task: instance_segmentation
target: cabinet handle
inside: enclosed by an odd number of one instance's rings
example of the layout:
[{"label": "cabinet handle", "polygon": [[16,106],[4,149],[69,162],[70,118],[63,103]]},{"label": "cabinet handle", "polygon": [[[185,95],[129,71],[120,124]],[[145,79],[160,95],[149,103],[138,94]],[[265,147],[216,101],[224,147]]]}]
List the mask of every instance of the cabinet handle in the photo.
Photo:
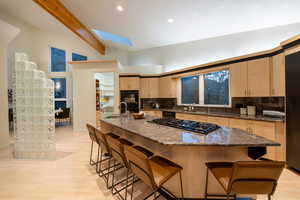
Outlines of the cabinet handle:
[{"label": "cabinet handle", "polygon": [[251,90],[249,88],[248,92],[248,96],[252,95],[251,94]]},{"label": "cabinet handle", "polygon": [[245,96],[247,96],[247,89],[244,89]]},{"label": "cabinet handle", "polygon": [[272,91],[272,95],[276,94],[275,93],[275,89],[273,87]]}]

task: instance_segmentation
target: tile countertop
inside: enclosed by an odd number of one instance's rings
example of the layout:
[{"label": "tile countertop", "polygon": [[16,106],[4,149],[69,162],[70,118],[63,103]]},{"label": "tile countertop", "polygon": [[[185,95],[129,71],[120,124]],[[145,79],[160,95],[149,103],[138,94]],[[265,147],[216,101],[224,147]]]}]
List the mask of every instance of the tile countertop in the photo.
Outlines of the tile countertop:
[{"label": "tile countertop", "polygon": [[222,127],[212,132],[207,135],[186,131],[179,129],[156,124],[147,121],[154,119],[154,117],[146,116],[146,119],[135,120],[130,117],[126,118],[115,117],[113,118],[102,117],[100,120],[106,123],[151,140],[165,145],[185,145],[190,146],[194,145],[203,146],[247,146],[245,147],[254,146],[280,146],[280,144],[259,136],[252,134],[250,134],[242,130],[233,128],[226,127]]},{"label": "tile countertop", "polygon": [[199,115],[203,115],[220,117],[231,118],[241,119],[252,120],[261,121],[278,122],[284,122],[285,120],[284,118],[280,118],[270,117],[259,115],[254,116],[235,114],[235,113],[209,112],[189,111],[180,110],[176,109],[143,109],[141,110],[148,111],[156,111],[154,110],[162,111],[166,111],[180,113],[190,114]]}]

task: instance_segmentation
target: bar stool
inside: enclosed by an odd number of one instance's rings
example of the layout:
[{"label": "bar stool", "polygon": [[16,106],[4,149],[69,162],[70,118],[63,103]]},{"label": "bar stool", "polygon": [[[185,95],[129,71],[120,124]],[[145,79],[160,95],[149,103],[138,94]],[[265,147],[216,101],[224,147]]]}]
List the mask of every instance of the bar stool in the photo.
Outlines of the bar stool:
[{"label": "bar stool", "polygon": [[[237,194],[267,194],[269,200],[271,200],[271,196],[274,194],[277,184],[279,178],[285,165],[285,162],[273,161],[239,161],[234,163],[230,162],[212,162],[206,163],[207,169],[205,191],[205,200],[209,197],[226,196],[227,200],[231,197],[235,199]],[[224,190],[227,195],[208,194],[208,172],[211,172],[218,181]]]},{"label": "bar stool", "polygon": [[[138,146],[134,146],[132,145],[134,144],[127,140],[123,139],[118,139],[111,137],[107,137],[107,139],[110,149],[111,147],[111,152],[114,159],[114,161],[113,165],[116,166],[116,162],[121,163],[122,166],[126,168],[126,178],[123,179],[115,183],[114,181],[115,179],[115,172],[118,170],[113,170],[112,177],[112,193],[113,195],[118,194],[121,199],[127,199],[127,187],[139,180],[138,179],[136,180],[132,179],[132,183],[128,185],[128,181],[132,178],[134,178],[133,175],[129,176],[129,166],[124,151],[124,146],[130,146],[146,156],[147,157],[149,157],[153,155],[153,153],[142,147]],[[125,181],[127,181],[126,182],[125,186],[119,189],[115,188],[117,186]],[[125,198],[119,193],[124,190],[125,188]]]},{"label": "bar stool", "polygon": [[[98,143],[97,140],[96,136],[95,135],[95,127],[91,126],[93,125],[87,124],[86,124],[89,134],[91,140],[91,144],[90,159],[89,164],[91,165],[95,165],[98,163],[92,159],[93,151],[93,146],[94,142]],[[98,150],[97,159],[99,156],[99,144],[98,146]]]},{"label": "bar stool", "polygon": [[[95,129],[95,135],[97,139],[96,141],[101,148],[100,158],[98,155],[97,160],[97,162],[96,171],[100,177],[104,178],[104,181],[105,179],[107,189],[110,189],[109,182],[109,174],[112,173],[111,169],[115,166],[111,166],[110,163],[112,158],[110,149],[107,142],[107,137],[109,136],[117,139],[120,137],[112,133],[109,133],[105,134],[98,129]],[[108,161],[108,165],[106,168],[102,169],[102,166],[105,161]]]},{"label": "bar stool", "polygon": [[[164,158],[157,156],[155,156],[149,159],[142,153],[134,148],[129,146],[124,146],[124,151],[129,163],[130,170],[134,173],[134,177],[136,176],[146,184],[152,188],[153,192],[143,199],[147,199],[153,195],[155,199],[159,197],[157,194],[158,190],[162,190],[166,192],[170,195],[177,199],[177,197],[165,188],[163,186],[164,182],[165,183],[178,173],[179,173],[180,182],[181,196],[182,199],[183,197],[182,174],[181,176],[182,167]],[[131,200],[133,196],[134,184],[132,184],[131,193]]]}]

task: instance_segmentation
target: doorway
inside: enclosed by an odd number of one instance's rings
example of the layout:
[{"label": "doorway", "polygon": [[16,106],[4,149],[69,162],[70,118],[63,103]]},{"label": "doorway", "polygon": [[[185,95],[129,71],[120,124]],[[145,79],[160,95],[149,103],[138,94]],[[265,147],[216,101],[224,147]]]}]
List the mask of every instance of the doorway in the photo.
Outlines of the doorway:
[{"label": "doorway", "polygon": [[114,79],[114,72],[102,72],[100,73],[96,73],[94,74],[96,89],[96,109],[96,118],[97,126],[100,126],[100,120],[101,116],[109,115],[114,113],[115,94],[114,91],[115,86],[114,85],[115,80]]}]

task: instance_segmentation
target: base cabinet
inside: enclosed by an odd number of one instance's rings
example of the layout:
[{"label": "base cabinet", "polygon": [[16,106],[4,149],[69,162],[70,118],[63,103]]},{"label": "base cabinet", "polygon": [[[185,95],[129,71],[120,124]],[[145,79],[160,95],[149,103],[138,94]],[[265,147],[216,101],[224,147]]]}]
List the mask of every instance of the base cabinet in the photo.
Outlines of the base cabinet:
[{"label": "base cabinet", "polygon": [[151,110],[149,111],[143,111],[146,115],[155,117],[160,118],[162,117],[162,112],[160,111]]},{"label": "base cabinet", "polygon": [[264,157],[274,160],[280,160],[285,161],[285,139],[284,123],[282,122],[273,122],[257,121],[251,120],[233,119],[229,119],[229,126],[233,128],[238,128],[246,131],[250,134],[253,134],[264,137],[273,141],[275,141],[281,144],[281,146],[277,147],[267,147],[267,153]]}]

